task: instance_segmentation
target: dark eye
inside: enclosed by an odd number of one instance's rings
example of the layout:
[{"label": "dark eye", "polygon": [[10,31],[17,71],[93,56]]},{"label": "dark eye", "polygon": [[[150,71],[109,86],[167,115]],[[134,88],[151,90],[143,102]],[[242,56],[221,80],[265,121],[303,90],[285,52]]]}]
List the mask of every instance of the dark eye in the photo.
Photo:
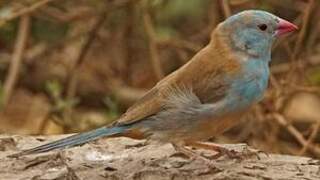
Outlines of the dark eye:
[{"label": "dark eye", "polygon": [[262,24],[258,25],[258,27],[261,31],[265,31],[267,29],[267,25],[265,24]]}]

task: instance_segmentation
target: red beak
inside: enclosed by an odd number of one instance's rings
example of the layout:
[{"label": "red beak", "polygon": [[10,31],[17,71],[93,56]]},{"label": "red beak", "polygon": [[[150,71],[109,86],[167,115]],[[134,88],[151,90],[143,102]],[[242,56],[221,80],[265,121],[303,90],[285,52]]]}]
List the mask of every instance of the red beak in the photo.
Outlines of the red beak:
[{"label": "red beak", "polygon": [[286,34],[293,31],[298,30],[298,27],[295,25],[283,19],[279,18],[277,19],[279,20],[278,25],[276,30],[276,34],[275,32],[276,36],[277,36],[281,35]]}]

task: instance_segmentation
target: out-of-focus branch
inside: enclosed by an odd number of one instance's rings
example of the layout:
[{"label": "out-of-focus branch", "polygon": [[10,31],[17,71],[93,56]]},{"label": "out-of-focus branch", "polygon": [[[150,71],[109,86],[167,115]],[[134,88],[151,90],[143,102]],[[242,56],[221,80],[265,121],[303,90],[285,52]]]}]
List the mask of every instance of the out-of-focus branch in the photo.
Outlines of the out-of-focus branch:
[{"label": "out-of-focus branch", "polygon": [[314,153],[315,153],[316,156],[319,156],[320,154],[320,148],[316,146],[315,146],[311,143],[309,143],[299,131],[293,126],[288,122],[284,116],[278,113],[273,113],[272,116],[276,121],[278,123],[282,126],[286,128],[290,134],[292,134],[295,138],[303,147],[307,148]]},{"label": "out-of-focus branch", "polygon": [[3,104],[3,106],[6,106],[12,94],[12,92],[16,83],[20,69],[20,68],[22,61],[22,57],[25,49],[28,36],[30,27],[30,16],[27,14],[21,17],[19,24],[19,29],[14,49],[7,76],[6,77],[4,85]]},{"label": "out-of-focus branch", "polygon": [[116,83],[108,82],[112,85],[107,87],[108,88],[109,88],[112,94],[120,104],[127,108],[131,106],[132,104],[138,100],[144,95],[147,93],[147,89],[141,89],[128,86],[119,84],[120,83]]},{"label": "out-of-focus branch", "polygon": [[293,59],[295,59],[300,50],[302,46],[302,42],[304,41],[307,29],[309,23],[310,17],[314,4],[314,0],[309,0],[309,2],[307,8],[304,13],[302,24],[302,26],[299,34],[298,37],[297,41],[294,48],[293,55]]},{"label": "out-of-focus branch", "polygon": [[272,4],[271,5],[280,7],[291,10],[302,11],[306,9],[307,5],[307,3],[303,1],[299,1],[293,0],[295,1],[290,1],[290,6],[288,5],[287,1],[272,0],[268,0],[268,3]]},{"label": "out-of-focus branch", "polygon": [[76,78],[76,71],[81,65],[82,64],[89,49],[92,44],[93,41],[95,40],[97,31],[99,30],[104,21],[106,17],[106,15],[104,12],[96,21],[92,27],[92,28],[88,34],[86,41],[81,48],[80,53],[77,58],[73,67],[70,73],[71,74],[67,90],[67,96],[73,96],[74,92]]},{"label": "out-of-focus branch", "polygon": [[179,48],[184,48],[189,50],[195,53],[196,52],[198,52],[202,47],[199,45],[182,39],[174,38],[169,38],[171,39],[167,39],[157,40],[157,43],[159,46],[164,45],[169,45]]},{"label": "out-of-focus branch", "polygon": [[308,139],[307,141],[307,145],[306,143],[300,151],[299,154],[300,155],[306,154],[305,153],[308,149],[308,148],[312,143],[316,137],[319,131],[320,125],[320,121],[317,122],[319,123],[317,123],[313,126],[311,134]]},{"label": "out-of-focus branch", "polygon": [[231,10],[229,2],[229,0],[221,0],[221,4],[225,17],[226,18],[230,16],[231,16],[232,13]]},{"label": "out-of-focus branch", "polygon": [[[306,58],[302,61],[301,61],[297,64],[298,68],[305,68],[305,67],[310,65],[312,66],[319,65],[320,63],[320,58],[317,56],[312,56],[314,57]],[[284,73],[288,72],[291,68],[291,66],[290,62],[285,62],[287,63],[283,63],[276,65],[272,66],[271,68],[271,72],[275,74]]]},{"label": "out-of-focus branch", "polygon": [[[74,65],[70,72],[70,74],[68,78],[66,90],[66,100],[72,100],[74,97],[76,93],[77,83],[77,72],[83,63],[86,55],[92,44],[96,38],[96,34],[103,24],[107,16],[107,11],[104,11],[97,19],[96,21],[89,32],[86,40],[81,48],[80,52],[76,60],[75,61]],[[65,112],[65,115],[64,115],[66,119],[71,119],[67,117],[70,117],[72,109],[71,107],[68,107]]]},{"label": "out-of-focus branch", "polygon": [[147,10],[144,10],[143,18],[145,31],[148,37],[149,43],[150,57],[154,71],[158,80],[162,79],[164,77],[164,73],[161,67],[161,65],[159,56],[158,47],[157,49],[156,35],[152,22],[150,15]]},{"label": "out-of-focus branch", "polygon": [[0,19],[0,26],[5,23],[5,22],[10,21],[14,19],[24,15],[27,14],[28,14],[49,3],[50,2],[54,0],[43,0],[38,2],[37,2],[32,5],[29,7],[24,8],[20,10],[17,12],[13,13],[9,16],[2,16]]},{"label": "out-of-focus branch", "polygon": [[85,18],[89,18],[95,15],[95,13],[88,7],[80,7],[76,9],[66,12],[63,10],[53,7],[48,7],[44,9],[42,14],[41,15],[45,14],[51,17],[52,17],[60,22],[61,22],[65,23],[68,22]]}]

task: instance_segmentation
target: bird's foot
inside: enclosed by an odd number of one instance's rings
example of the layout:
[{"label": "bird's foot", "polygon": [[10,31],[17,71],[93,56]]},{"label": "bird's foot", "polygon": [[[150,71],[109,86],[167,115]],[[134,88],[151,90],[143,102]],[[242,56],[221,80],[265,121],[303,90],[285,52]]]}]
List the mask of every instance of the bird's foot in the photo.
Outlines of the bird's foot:
[{"label": "bird's foot", "polygon": [[208,158],[196,153],[196,152],[193,151],[189,149],[182,145],[173,144],[174,147],[177,152],[181,153],[186,156],[192,160],[199,160],[205,163],[208,167],[208,168],[213,169],[217,169],[217,168],[211,159]]},{"label": "bird's foot", "polygon": [[261,159],[260,156],[262,154],[263,154],[268,157],[269,157],[269,154],[267,152],[260,150],[253,149],[247,146],[245,146],[243,150],[241,150],[243,151],[238,153],[241,159],[252,158],[250,157],[255,157],[259,160]]},{"label": "bird's foot", "polygon": [[232,159],[238,159],[243,160],[249,158],[250,158],[253,156],[258,157],[256,158],[260,159],[259,154],[262,153],[267,154],[263,152],[251,149],[246,146],[242,152],[240,152],[233,150],[228,149],[220,145],[212,143],[197,142],[193,142],[188,144],[193,147],[209,150],[212,151],[217,152],[216,154],[210,157],[210,159],[217,159],[222,156],[225,155],[229,158]]},{"label": "bird's foot", "polygon": [[230,150],[221,146],[217,146],[214,151],[218,152],[210,158],[215,159],[217,159],[222,156],[225,155],[229,158],[232,159],[242,159],[240,154],[238,154],[240,153],[234,150]]}]

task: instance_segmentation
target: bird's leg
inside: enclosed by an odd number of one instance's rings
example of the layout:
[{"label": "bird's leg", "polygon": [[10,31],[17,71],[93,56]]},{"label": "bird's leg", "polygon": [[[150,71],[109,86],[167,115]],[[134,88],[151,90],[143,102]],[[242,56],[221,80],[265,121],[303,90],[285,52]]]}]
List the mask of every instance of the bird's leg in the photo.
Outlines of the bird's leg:
[{"label": "bird's leg", "polygon": [[200,148],[209,150],[217,152],[212,158],[212,159],[216,159],[224,155],[226,155],[230,158],[234,159],[235,158],[240,158],[239,154],[235,151],[234,150],[230,150],[217,144],[211,143],[210,144],[202,142],[189,142],[188,145],[196,148]]},{"label": "bird's leg", "polygon": [[255,156],[257,156],[259,160],[260,159],[258,155],[261,152],[259,151],[254,151],[246,148],[244,153],[238,152],[234,150],[230,150],[220,145],[214,143],[196,142],[188,142],[187,146],[188,145],[196,148],[200,148],[209,150],[217,152],[212,158],[212,159],[216,159],[224,155],[227,155],[229,158],[234,159],[242,159],[246,157]]},{"label": "bird's leg", "polygon": [[196,159],[198,159],[202,161],[208,165],[208,166],[212,168],[212,167],[216,168],[210,159],[208,159],[187,148],[186,148],[184,144],[172,143],[172,144],[176,151],[177,151],[183,154],[193,160]]}]

